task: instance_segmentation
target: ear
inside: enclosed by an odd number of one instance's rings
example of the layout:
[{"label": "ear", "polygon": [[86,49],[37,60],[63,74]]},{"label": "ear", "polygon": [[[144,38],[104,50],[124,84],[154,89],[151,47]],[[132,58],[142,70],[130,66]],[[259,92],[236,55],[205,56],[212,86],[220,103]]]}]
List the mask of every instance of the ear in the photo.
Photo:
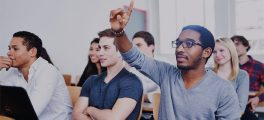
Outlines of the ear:
[{"label": "ear", "polygon": [[209,46],[207,49],[206,47],[203,51],[202,57],[204,58],[208,58],[212,53],[212,50]]},{"label": "ear", "polygon": [[153,45],[149,45],[149,47],[153,52],[154,54],[155,46]]},{"label": "ear", "polygon": [[37,49],[34,47],[30,49],[29,52],[30,56],[32,57],[36,57],[37,53]]}]

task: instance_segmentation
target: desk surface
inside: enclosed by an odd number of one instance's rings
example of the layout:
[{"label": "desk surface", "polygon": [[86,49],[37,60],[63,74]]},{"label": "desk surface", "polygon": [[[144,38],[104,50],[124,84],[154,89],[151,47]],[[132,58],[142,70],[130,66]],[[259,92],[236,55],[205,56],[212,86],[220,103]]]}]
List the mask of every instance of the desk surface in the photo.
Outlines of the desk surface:
[{"label": "desk surface", "polygon": [[144,102],[143,105],[143,112],[153,112],[153,107],[152,103],[150,103]]},{"label": "desk surface", "polygon": [[1,116],[0,114],[0,120],[15,120],[11,118],[10,117],[2,116]]}]

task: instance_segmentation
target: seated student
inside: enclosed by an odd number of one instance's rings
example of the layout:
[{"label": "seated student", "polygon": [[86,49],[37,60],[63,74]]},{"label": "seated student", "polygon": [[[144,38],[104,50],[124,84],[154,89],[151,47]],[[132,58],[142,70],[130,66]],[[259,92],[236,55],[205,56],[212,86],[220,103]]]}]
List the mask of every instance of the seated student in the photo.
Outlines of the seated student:
[{"label": "seated student", "polygon": [[83,72],[77,85],[78,86],[82,86],[89,76],[99,74],[107,69],[105,69],[105,68],[101,66],[99,59],[99,54],[98,56],[100,49],[99,42],[99,38],[95,38],[91,41],[90,46],[88,58],[88,63],[85,68]]},{"label": "seated student", "polygon": [[258,92],[260,93],[253,97],[250,97],[248,103],[250,103],[252,109],[253,109],[254,112],[259,102],[263,102],[264,100],[264,94],[262,90],[261,92],[261,87],[263,86],[264,82],[264,64],[261,62],[256,60],[251,56],[247,54],[251,47],[248,40],[243,36],[237,35],[236,35],[232,37],[231,38],[234,43],[235,44],[239,59],[239,67],[244,70],[248,72],[250,81],[249,85],[249,90],[252,92]]},{"label": "seated student", "polygon": [[101,48],[100,53],[99,51],[101,65],[107,68],[107,71],[99,75],[94,75],[89,77],[84,84],[81,91],[80,97],[77,102],[74,108],[73,113],[73,119],[76,120],[90,119],[103,120],[109,120],[107,119],[116,120],[123,119],[130,120],[136,120],[139,115],[141,107],[141,103],[143,91],[142,85],[138,77],[131,73],[127,71],[124,67],[123,61],[121,56],[114,43],[115,36],[110,29],[105,29],[107,30],[102,31],[98,34],[100,38],[99,44]]},{"label": "seated student", "polygon": [[[7,52],[8,57],[2,56],[0,58],[0,69],[2,69],[0,72],[0,83],[1,85],[22,87],[26,90],[35,111],[37,115],[40,120],[65,120],[69,119],[72,111],[72,107],[70,95],[62,76],[56,68],[41,57],[40,58],[42,47],[42,42],[40,38],[34,34],[26,31],[21,31],[14,34],[8,47],[9,49],[8,54]],[[4,67],[7,70],[3,70]]]},{"label": "seated student", "polygon": [[[132,40],[133,44],[137,46],[142,53],[151,58],[152,58],[166,62],[170,63],[172,63],[167,60],[163,58],[156,55],[154,55],[155,47],[155,42],[154,38],[151,33],[150,33],[146,31],[139,31],[135,33]],[[158,93],[160,92],[160,88],[159,87],[156,83],[151,80],[146,76],[138,71],[133,67],[128,68],[128,70],[133,73],[139,77],[141,81],[143,86],[144,100],[144,101],[148,102],[152,102],[152,97],[154,93]]]},{"label": "seated student", "polygon": [[249,77],[247,72],[241,69],[239,69],[239,62],[237,53],[236,48],[232,40],[228,38],[218,38],[220,39],[216,39],[216,41],[215,48],[213,52],[214,62],[214,66],[213,71],[220,77],[231,82],[236,91],[239,100],[240,110],[241,114],[243,114],[245,110],[247,104],[249,92]]},{"label": "seated student", "polygon": [[110,22],[112,31],[116,36],[115,43],[123,58],[128,64],[134,67],[149,77],[160,86],[161,90],[159,113],[159,119],[166,120],[239,120],[240,118],[239,104],[237,96],[233,87],[229,82],[219,77],[211,70],[204,68],[207,61],[211,55],[215,45],[214,38],[211,32],[204,27],[197,25],[189,25],[183,28],[177,39],[171,43],[175,50],[175,54],[177,63],[177,67],[173,65],[155,60],[143,54],[130,42],[125,33],[124,29],[128,22],[133,8],[134,1],[132,1],[126,12],[121,8],[110,11]]}]

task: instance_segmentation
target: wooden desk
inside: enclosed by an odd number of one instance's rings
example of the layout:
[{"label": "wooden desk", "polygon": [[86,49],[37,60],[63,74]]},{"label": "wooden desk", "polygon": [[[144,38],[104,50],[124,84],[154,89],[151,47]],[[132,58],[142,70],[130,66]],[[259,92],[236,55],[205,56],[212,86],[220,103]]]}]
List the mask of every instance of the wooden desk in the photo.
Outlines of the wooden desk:
[{"label": "wooden desk", "polygon": [[2,116],[1,116],[0,114],[0,120],[15,120],[11,118],[10,117]]},{"label": "wooden desk", "polygon": [[153,107],[152,103],[150,103],[144,102],[143,105],[143,112],[153,112]]}]

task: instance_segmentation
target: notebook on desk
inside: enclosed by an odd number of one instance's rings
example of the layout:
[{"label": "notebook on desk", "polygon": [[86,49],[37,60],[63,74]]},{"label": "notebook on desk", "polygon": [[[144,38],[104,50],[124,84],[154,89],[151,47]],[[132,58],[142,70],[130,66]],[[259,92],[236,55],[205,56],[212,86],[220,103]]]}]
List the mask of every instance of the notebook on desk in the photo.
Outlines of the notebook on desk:
[{"label": "notebook on desk", "polygon": [[1,86],[0,84],[0,115],[7,116],[13,118],[17,120],[38,120],[38,118],[36,114],[29,98],[25,89],[21,87],[7,86]]}]

